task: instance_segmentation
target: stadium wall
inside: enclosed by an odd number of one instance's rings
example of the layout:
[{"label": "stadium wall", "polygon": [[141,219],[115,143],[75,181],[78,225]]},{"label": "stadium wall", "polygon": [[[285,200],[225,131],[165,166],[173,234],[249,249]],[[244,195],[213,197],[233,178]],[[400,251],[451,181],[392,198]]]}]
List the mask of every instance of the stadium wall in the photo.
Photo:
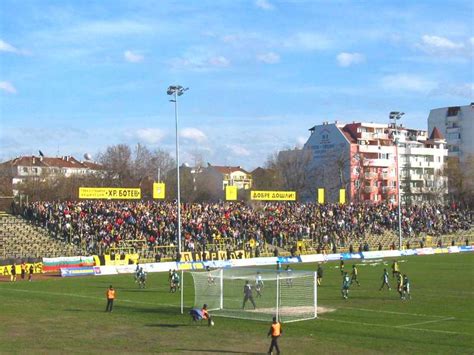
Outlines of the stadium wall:
[{"label": "stadium wall", "polygon": [[[304,255],[293,257],[267,257],[247,259],[216,260],[210,261],[184,262],[170,262],[141,264],[145,272],[165,272],[171,270],[201,270],[207,267],[214,268],[247,267],[245,266],[275,266],[277,262],[284,264],[308,263],[332,261],[343,259],[344,260],[371,259],[392,257],[409,256],[413,255],[417,256],[438,254],[468,252],[474,252],[474,246],[456,246],[444,248],[424,248],[404,250],[369,251],[370,252],[350,253],[322,254]],[[135,272],[136,265],[114,266],[96,266],[92,268],[96,276],[105,275],[130,274]]]}]

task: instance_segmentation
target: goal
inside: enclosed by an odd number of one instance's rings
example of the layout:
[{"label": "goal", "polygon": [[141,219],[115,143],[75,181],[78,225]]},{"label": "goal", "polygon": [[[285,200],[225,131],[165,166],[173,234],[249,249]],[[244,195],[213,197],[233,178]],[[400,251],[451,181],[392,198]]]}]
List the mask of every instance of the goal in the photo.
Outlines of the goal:
[{"label": "goal", "polygon": [[[194,306],[199,308],[206,304],[209,310],[213,311],[213,315],[236,318],[255,320],[270,321],[274,315],[282,322],[290,322],[317,318],[317,285],[315,272],[294,271],[247,268],[230,268],[199,272],[191,272],[194,282],[195,299]],[[250,288],[250,291],[245,292],[244,288]]]}]

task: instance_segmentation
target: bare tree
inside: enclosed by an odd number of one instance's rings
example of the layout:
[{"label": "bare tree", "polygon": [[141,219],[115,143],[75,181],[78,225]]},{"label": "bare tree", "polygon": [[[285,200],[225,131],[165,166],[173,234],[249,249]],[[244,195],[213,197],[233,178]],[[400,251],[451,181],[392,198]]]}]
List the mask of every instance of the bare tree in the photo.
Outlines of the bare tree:
[{"label": "bare tree", "polygon": [[474,206],[474,155],[470,154],[461,163],[458,158],[453,157],[449,157],[447,163],[448,188],[450,201],[463,206],[473,208]]},{"label": "bare tree", "polygon": [[310,149],[295,149],[293,150],[282,151],[277,154],[270,156],[267,163],[267,167],[275,171],[275,177],[274,182],[277,187],[286,190],[296,191],[300,197],[307,198],[310,196],[314,187],[314,177],[315,169],[311,167],[312,155]]},{"label": "bare tree", "polygon": [[128,145],[124,144],[117,144],[119,145],[109,146],[104,153],[99,153],[97,161],[104,167],[105,173],[105,178],[115,185],[118,186],[128,186],[132,184],[131,178],[132,176],[132,151]]}]

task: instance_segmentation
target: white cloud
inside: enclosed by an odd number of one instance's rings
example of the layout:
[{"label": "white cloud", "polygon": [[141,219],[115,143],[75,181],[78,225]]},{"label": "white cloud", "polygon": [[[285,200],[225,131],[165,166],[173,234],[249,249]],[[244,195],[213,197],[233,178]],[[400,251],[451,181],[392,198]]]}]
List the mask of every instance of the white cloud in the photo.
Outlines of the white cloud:
[{"label": "white cloud", "polygon": [[256,0],[255,3],[255,5],[259,8],[260,8],[264,10],[273,10],[275,7],[267,0]]},{"label": "white cloud", "polygon": [[426,93],[436,88],[436,83],[416,75],[404,74],[397,74],[391,75],[384,76],[381,80],[382,87],[386,89],[397,91],[408,91],[415,92]]},{"label": "white cloud", "polygon": [[426,46],[431,48],[442,49],[449,49],[447,50],[454,49],[459,49],[464,47],[465,46],[461,43],[456,43],[444,37],[426,35],[422,35],[422,44]]},{"label": "white cloud", "polygon": [[[455,42],[445,37],[436,36],[428,35],[423,35],[420,42],[415,46],[420,49],[426,53],[431,55],[438,56],[451,57],[460,55],[463,56],[470,55],[468,50],[466,50],[466,45],[462,42]],[[468,44],[469,40],[470,39],[466,40],[466,44]]]},{"label": "white cloud", "polygon": [[228,67],[230,64],[230,62],[226,57],[222,56],[215,56],[217,57],[212,57],[208,59],[208,63],[212,66],[217,67]]},{"label": "white cloud", "polygon": [[283,41],[284,46],[289,49],[305,51],[312,51],[323,50],[328,49],[331,45],[331,41],[326,37],[318,33],[312,32],[300,32]]},{"label": "white cloud", "polygon": [[280,56],[277,54],[273,52],[268,52],[266,53],[262,53],[257,55],[256,57],[259,62],[262,62],[268,64],[275,64],[279,62],[280,62]]},{"label": "white cloud", "polygon": [[142,62],[144,60],[144,56],[133,52],[129,50],[126,50],[124,53],[124,58],[127,62],[136,63]]},{"label": "white cloud", "polygon": [[339,66],[344,67],[348,67],[354,64],[358,64],[364,62],[365,60],[365,56],[359,53],[351,53],[343,52],[338,54],[336,58],[339,65]]},{"label": "white cloud", "polygon": [[8,43],[0,39],[0,52],[7,52],[19,54],[22,52],[19,49]]},{"label": "white cloud", "polygon": [[227,145],[227,148],[234,154],[238,156],[250,156],[251,154],[251,152],[247,149],[239,145]]},{"label": "white cloud", "polygon": [[180,131],[180,136],[187,139],[192,140],[198,143],[202,143],[206,141],[207,137],[204,132],[196,128],[188,127],[189,128],[185,128]]},{"label": "white cloud", "polygon": [[9,82],[7,81],[1,81],[0,84],[0,90],[2,90],[8,93],[12,94],[16,94],[17,92],[16,88]]},{"label": "white cloud", "polygon": [[165,134],[163,130],[156,128],[143,128],[135,131],[132,135],[133,137],[137,138],[141,142],[149,144],[155,144],[160,142],[165,136]]}]

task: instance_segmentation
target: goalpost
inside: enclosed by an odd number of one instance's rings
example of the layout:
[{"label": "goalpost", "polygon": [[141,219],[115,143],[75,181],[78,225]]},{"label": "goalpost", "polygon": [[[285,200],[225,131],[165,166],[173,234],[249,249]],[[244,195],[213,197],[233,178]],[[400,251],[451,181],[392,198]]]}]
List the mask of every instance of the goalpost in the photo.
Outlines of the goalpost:
[{"label": "goalpost", "polygon": [[[255,320],[270,321],[274,315],[282,322],[291,322],[317,318],[317,284],[315,272],[299,271],[279,271],[267,269],[245,268],[230,268],[210,271],[192,272],[195,294],[194,307],[199,308],[206,304],[213,315],[227,317]],[[250,287],[249,297],[245,297],[244,288],[247,282]],[[256,305],[254,310],[252,299]]]}]

